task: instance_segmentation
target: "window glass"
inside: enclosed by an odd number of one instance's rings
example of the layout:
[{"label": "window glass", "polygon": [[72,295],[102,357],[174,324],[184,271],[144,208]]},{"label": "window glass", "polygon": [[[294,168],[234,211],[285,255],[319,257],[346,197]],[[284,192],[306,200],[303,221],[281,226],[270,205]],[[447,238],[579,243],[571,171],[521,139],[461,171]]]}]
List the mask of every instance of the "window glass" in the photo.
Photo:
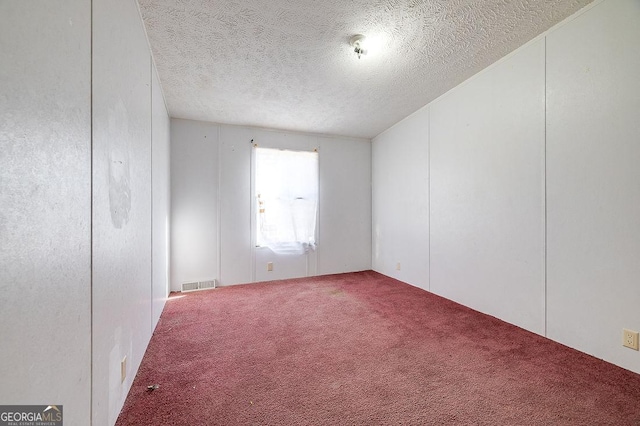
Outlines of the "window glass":
[{"label": "window glass", "polygon": [[278,253],[303,253],[315,247],[316,222],[318,199],[318,152],[313,152],[281,150],[262,148],[255,148],[255,182],[257,241],[257,246],[266,246]]}]

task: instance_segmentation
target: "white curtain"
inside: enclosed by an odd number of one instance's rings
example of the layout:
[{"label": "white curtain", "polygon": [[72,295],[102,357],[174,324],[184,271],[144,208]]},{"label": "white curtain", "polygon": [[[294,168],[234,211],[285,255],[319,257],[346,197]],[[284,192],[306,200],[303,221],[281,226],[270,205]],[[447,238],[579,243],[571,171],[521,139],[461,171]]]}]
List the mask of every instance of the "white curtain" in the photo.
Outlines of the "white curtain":
[{"label": "white curtain", "polygon": [[316,223],[318,199],[318,152],[291,151],[262,148],[255,148],[255,192],[257,211],[257,246],[268,247],[278,254],[303,254],[315,248]]}]

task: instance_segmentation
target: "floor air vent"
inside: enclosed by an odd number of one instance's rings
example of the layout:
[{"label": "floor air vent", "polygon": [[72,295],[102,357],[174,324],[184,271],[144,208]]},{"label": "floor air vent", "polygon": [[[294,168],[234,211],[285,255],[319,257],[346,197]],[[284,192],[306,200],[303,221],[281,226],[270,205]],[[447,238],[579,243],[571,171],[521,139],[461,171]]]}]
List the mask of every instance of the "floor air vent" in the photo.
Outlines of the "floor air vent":
[{"label": "floor air vent", "polygon": [[181,291],[184,292],[194,291],[201,290],[212,289],[216,288],[216,279],[212,280],[204,281],[197,282],[183,283],[181,287]]},{"label": "floor air vent", "polygon": [[210,281],[205,281],[199,282],[199,289],[209,289],[216,288],[216,281],[214,280],[208,280]]}]

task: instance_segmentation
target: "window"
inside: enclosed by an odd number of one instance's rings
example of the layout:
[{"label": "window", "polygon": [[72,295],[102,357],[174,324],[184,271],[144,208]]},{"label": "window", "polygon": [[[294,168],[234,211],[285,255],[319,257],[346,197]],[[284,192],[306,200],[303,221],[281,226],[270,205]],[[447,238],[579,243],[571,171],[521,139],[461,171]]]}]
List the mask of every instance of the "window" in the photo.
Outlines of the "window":
[{"label": "window", "polygon": [[312,152],[280,150],[255,147],[255,165],[256,229],[256,245],[262,247],[268,247],[276,253],[285,254],[301,254],[315,248],[316,223],[318,200],[318,152]]}]

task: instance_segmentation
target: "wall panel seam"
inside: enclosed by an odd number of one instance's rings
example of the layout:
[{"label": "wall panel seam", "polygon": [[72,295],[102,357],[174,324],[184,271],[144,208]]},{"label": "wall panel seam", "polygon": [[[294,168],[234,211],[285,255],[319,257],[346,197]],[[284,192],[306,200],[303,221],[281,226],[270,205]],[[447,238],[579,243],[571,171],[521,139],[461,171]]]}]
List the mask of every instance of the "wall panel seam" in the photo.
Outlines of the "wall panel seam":
[{"label": "wall panel seam", "polygon": [[543,330],[545,338],[548,335],[547,330],[547,290],[548,284],[547,261],[547,240],[548,236],[547,213],[548,209],[547,204],[547,35],[544,38],[544,116],[543,155],[543,212],[544,210],[543,219],[543,281],[543,311],[544,319]]},{"label": "wall panel seam", "polygon": [[90,208],[89,229],[89,258],[89,277],[90,295],[89,299],[90,309],[90,362],[89,371],[90,375],[89,380],[89,424],[93,425],[93,366],[94,338],[93,327],[94,323],[93,312],[93,295],[94,291],[93,286],[93,264],[94,254],[93,250],[94,246],[93,241],[93,223],[94,211],[93,213],[94,171],[93,163],[94,161],[93,132],[94,128],[93,121],[93,29],[93,0],[91,0],[89,6],[89,26],[90,50],[89,54],[90,70],[89,110],[90,114],[90,128],[89,132],[90,136],[89,144],[90,180],[90,193],[89,204]]}]

